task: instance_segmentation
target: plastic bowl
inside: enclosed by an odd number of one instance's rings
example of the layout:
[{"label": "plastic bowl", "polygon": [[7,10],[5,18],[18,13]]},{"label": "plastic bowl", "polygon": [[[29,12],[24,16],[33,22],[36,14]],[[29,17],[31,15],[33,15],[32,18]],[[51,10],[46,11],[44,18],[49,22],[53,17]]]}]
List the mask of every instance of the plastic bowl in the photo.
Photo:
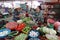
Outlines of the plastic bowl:
[{"label": "plastic bowl", "polygon": [[[5,38],[9,33],[10,35],[11,30],[4,28],[5,29],[1,29],[0,32],[0,38]],[[4,32],[4,33],[3,34],[3,32]]]}]

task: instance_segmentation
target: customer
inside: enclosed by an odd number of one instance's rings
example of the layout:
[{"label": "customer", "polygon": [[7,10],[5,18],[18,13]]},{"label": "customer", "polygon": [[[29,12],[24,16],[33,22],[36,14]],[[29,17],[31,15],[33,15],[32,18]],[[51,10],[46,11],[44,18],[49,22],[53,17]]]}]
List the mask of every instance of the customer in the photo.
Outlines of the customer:
[{"label": "customer", "polygon": [[13,13],[14,13],[13,16],[13,20],[16,21],[20,19],[20,13],[22,12],[21,7],[20,9],[19,7],[15,9]]}]

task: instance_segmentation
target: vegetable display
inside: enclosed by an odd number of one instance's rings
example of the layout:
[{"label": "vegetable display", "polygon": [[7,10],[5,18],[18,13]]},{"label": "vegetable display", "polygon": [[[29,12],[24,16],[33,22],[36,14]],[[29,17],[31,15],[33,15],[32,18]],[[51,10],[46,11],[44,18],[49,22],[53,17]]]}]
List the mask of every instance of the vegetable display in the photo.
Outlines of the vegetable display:
[{"label": "vegetable display", "polygon": [[[47,23],[43,23],[39,21],[34,21],[36,20],[32,18],[34,17],[29,17],[32,15],[26,14],[20,14],[20,19],[16,21],[10,20],[2,26],[1,25],[0,32],[0,38],[4,38],[5,40],[9,40],[7,39],[12,40],[58,40],[58,36],[56,35],[60,35],[60,22],[56,21],[56,23],[53,19],[49,19],[45,20],[47,21]],[[1,23],[0,22],[0,24],[1,24]],[[3,23],[2,22],[2,24],[3,24]],[[54,30],[54,28],[55,28],[55,29]]]},{"label": "vegetable display", "polygon": [[32,20],[31,19],[30,17],[29,17],[27,17],[23,19],[22,18],[23,22],[27,23]]}]

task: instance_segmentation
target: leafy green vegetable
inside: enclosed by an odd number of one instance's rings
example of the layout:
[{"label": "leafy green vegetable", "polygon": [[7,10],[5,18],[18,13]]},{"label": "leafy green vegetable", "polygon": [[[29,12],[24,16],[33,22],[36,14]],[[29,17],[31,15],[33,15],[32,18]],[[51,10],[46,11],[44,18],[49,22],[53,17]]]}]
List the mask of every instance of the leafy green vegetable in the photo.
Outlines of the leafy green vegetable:
[{"label": "leafy green vegetable", "polygon": [[23,33],[19,34],[21,35],[16,36],[14,40],[25,40],[27,37],[27,35]]},{"label": "leafy green vegetable", "polygon": [[30,21],[32,19],[29,17],[27,17],[22,20],[25,22]]},{"label": "leafy green vegetable", "polygon": [[26,33],[28,33],[31,29],[31,27],[29,25],[25,27],[22,31]]}]

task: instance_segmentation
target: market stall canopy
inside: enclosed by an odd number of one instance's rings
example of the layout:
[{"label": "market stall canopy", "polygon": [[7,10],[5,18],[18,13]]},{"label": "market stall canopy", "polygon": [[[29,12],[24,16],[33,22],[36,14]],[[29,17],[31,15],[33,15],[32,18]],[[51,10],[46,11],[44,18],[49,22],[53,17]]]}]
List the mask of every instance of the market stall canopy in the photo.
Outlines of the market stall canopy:
[{"label": "market stall canopy", "polygon": [[31,1],[30,1],[26,3],[28,4],[27,5],[32,8],[34,8],[34,9],[42,3],[43,2],[34,1],[33,0],[31,4]]},{"label": "market stall canopy", "polygon": [[57,0],[51,1],[53,0],[0,0],[1,1],[3,2],[0,2],[0,5],[3,4],[2,6],[4,7],[13,8],[18,5],[20,6],[20,4],[24,4],[27,3],[27,4],[30,8],[34,8],[34,9],[41,4],[43,3],[41,2],[57,2]]},{"label": "market stall canopy", "polygon": [[14,8],[16,8],[20,7],[20,1],[15,1],[12,3]]},{"label": "market stall canopy", "polygon": [[[32,1],[30,0],[0,0],[1,1]],[[34,1],[35,0],[33,0],[33,1]]]},{"label": "market stall canopy", "polygon": [[21,5],[19,4],[23,4],[28,3],[25,5],[28,5],[30,9],[31,8],[35,8],[41,4],[43,2],[34,1],[30,2],[32,1],[7,1],[0,3],[4,5],[1,6],[11,8],[15,8],[16,7]]},{"label": "market stall canopy", "polygon": [[12,2],[4,2],[4,6],[10,8],[12,8],[13,7],[11,3]]},{"label": "market stall canopy", "polygon": [[38,1],[49,2],[55,2],[59,0],[0,0],[1,1]]}]

